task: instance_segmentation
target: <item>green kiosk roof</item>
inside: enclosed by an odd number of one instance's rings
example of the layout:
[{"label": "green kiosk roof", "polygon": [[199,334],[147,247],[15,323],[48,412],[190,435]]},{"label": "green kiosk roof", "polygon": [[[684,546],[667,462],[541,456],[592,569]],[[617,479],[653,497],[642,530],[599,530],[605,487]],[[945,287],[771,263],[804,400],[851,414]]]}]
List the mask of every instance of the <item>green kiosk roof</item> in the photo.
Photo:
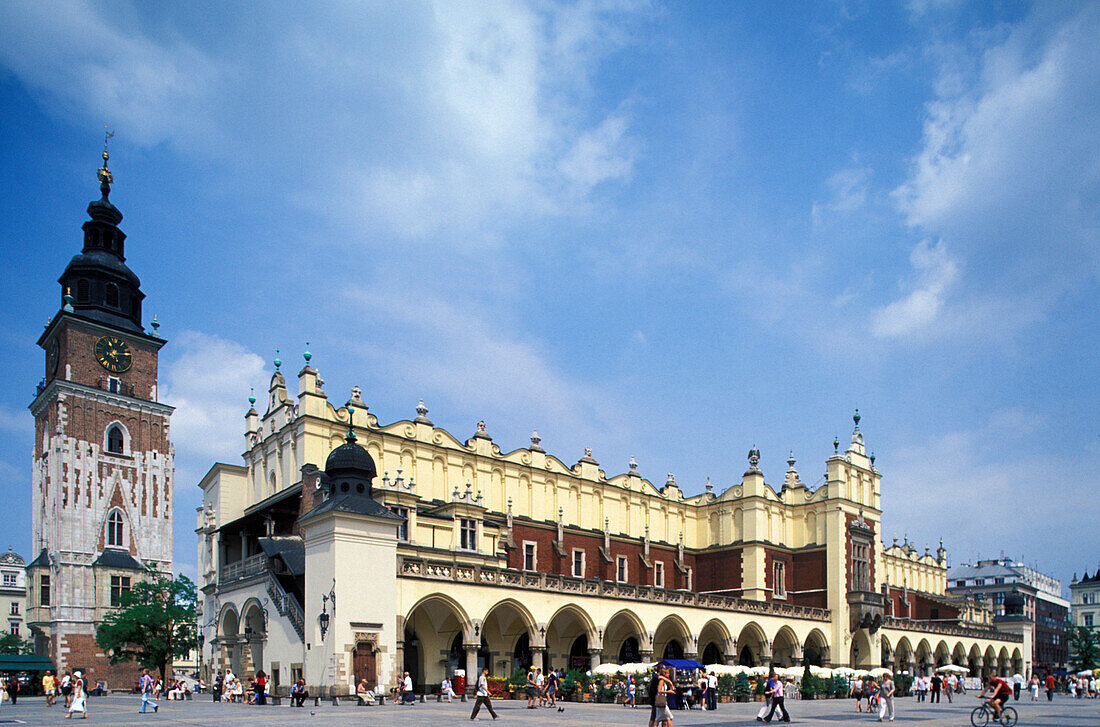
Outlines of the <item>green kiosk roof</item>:
[{"label": "green kiosk roof", "polygon": [[35,655],[0,655],[0,671],[32,671],[53,670],[54,666],[48,657]]}]

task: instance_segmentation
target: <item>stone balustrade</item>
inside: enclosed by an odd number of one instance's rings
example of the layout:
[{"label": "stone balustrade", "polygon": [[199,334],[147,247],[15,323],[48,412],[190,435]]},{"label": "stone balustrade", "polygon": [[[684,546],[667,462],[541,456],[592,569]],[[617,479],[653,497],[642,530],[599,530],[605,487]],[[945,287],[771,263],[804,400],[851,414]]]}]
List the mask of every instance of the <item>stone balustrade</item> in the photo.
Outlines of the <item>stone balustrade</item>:
[{"label": "stone balustrade", "polygon": [[460,564],[409,557],[398,557],[398,577],[427,579],[470,584],[500,586],[584,596],[621,599],[762,615],[804,619],[828,622],[832,616],[827,609],[750,600],[727,596],[620,583],[596,579],[587,579],[479,565]]},{"label": "stone balustrade", "polygon": [[1023,643],[1023,636],[1002,631],[992,628],[986,629],[939,622],[902,619],[886,616],[883,621],[883,628],[913,631],[945,636],[951,636]]}]

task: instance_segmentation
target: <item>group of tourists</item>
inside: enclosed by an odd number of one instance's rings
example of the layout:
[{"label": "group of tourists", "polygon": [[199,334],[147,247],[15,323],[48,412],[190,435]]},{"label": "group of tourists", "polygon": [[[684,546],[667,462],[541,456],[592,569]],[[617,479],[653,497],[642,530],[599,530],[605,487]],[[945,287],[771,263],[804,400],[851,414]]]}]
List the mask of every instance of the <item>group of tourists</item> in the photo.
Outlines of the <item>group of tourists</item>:
[{"label": "group of tourists", "polygon": [[[46,671],[42,677],[41,681],[47,708],[56,704],[58,693],[62,695],[67,712],[66,717],[71,719],[73,714],[77,713],[83,718],[87,718],[87,698],[88,694],[84,675],[82,671],[76,670],[71,674],[67,672],[59,679],[54,671]],[[10,699],[13,705],[17,703],[20,686],[17,678],[13,677],[1,684],[3,688],[3,699]],[[95,690],[101,694],[105,691],[101,685],[97,683]]]},{"label": "group of tourists", "polygon": [[557,671],[551,668],[544,676],[541,668],[531,666],[527,673],[526,693],[527,697],[527,709],[536,709],[540,707],[555,708],[560,712],[565,708],[557,705],[557,696],[560,690],[560,677]]},{"label": "group of tourists", "polygon": [[952,703],[952,694],[966,692],[963,680],[953,673],[943,676],[937,673],[930,676],[918,675],[913,682],[913,688],[918,702],[923,702],[927,700],[931,703],[941,703],[941,695],[946,694],[949,703]]}]

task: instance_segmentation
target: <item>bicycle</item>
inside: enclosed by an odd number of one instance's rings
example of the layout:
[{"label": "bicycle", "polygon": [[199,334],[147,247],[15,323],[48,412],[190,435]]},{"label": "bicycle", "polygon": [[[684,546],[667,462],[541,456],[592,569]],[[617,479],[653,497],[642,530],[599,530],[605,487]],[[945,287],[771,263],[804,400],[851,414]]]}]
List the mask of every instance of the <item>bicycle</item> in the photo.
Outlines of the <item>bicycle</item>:
[{"label": "bicycle", "polygon": [[[970,717],[973,727],[986,727],[990,720],[997,721],[993,716],[992,710],[987,701],[983,701],[980,706],[976,707],[972,712]],[[1018,714],[1014,708],[1010,706],[1003,706],[999,720],[1000,724],[1004,727],[1015,727],[1018,720]]]}]

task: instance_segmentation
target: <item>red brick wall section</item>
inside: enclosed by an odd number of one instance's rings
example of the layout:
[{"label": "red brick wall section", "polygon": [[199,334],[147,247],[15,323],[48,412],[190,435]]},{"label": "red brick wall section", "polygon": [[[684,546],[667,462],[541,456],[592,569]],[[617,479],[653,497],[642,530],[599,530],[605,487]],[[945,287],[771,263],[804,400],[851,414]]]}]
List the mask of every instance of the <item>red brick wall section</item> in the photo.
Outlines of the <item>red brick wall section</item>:
[{"label": "red brick wall section", "polygon": [[707,551],[696,553],[694,557],[695,567],[695,587],[697,591],[704,592],[741,589],[742,584],[742,550],[738,548],[715,551]]},{"label": "red brick wall section", "polygon": [[133,355],[131,369],[120,374],[110,374],[95,360],[94,349],[95,342],[104,334],[97,330],[85,329],[77,321],[59,330],[59,345],[60,361],[57,372],[58,377],[64,378],[67,364],[70,371],[70,380],[88,386],[96,387],[101,379],[105,382],[108,375],[117,376],[125,385],[134,385],[134,397],[148,399],[152,388],[157,382],[157,346],[143,339],[119,333],[111,334],[126,341]]},{"label": "red brick wall section", "polygon": [[[619,556],[627,556],[627,582],[637,585],[653,585],[653,569],[644,568],[640,556],[645,550],[641,541],[625,541],[612,538],[610,547],[611,563],[606,565],[598,549],[604,544],[602,535],[565,530],[563,534],[564,557],[559,557],[552,544],[557,538],[556,525],[525,523],[513,521],[513,537],[516,547],[508,553],[508,568],[524,569],[524,541],[536,542],[537,572],[558,575],[572,576],[572,552],[575,548],[585,550],[585,577],[615,580],[617,575],[616,562]],[[659,560],[664,563],[665,588],[683,588],[685,576],[681,576],[675,568],[677,549],[668,545],[661,546],[650,543],[650,563]],[[693,565],[694,559],[689,560],[686,554],[687,565]]]},{"label": "red brick wall section", "polygon": [[72,672],[75,668],[86,670],[86,681],[91,687],[98,681],[105,681],[109,689],[129,691],[140,676],[142,667],[133,661],[112,665],[103,651],[95,642],[94,636],[82,634],[63,635],[57,639],[61,648],[61,660],[54,651],[51,657],[60,670]]},{"label": "red brick wall section", "polygon": [[793,579],[793,584],[790,588],[790,602],[796,605],[823,608],[827,607],[827,595],[825,591],[827,574],[827,551],[823,548],[819,550],[795,552],[791,556],[791,564],[790,568]]}]

